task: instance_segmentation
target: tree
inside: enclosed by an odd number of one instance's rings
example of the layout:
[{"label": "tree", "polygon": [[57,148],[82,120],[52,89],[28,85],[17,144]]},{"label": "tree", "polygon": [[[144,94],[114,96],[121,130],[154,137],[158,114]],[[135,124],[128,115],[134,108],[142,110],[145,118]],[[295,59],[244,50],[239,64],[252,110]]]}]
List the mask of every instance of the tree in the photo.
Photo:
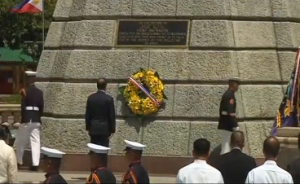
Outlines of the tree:
[{"label": "tree", "polygon": [[[43,34],[42,36],[43,28],[42,14],[27,14],[29,13],[19,14],[10,12],[9,9],[17,5],[23,1],[21,0],[0,0],[0,47],[7,46],[13,49],[18,49],[23,48],[25,52],[26,52],[34,58],[38,59],[42,50],[42,45],[37,43],[42,43]],[[52,15],[54,11],[57,0],[44,0],[44,4],[45,36],[46,36],[49,27],[52,21]]]}]

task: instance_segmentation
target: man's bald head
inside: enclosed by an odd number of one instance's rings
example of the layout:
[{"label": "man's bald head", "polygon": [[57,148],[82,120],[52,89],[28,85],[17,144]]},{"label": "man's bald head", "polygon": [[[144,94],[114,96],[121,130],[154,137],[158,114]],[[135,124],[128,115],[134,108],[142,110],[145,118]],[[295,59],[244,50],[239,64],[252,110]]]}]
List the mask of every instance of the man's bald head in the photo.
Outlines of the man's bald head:
[{"label": "man's bald head", "polygon": [[269,137],[265,139],[263,146],[263,151],[266,158],[276,158],[279,152],[280,146],[280,144],[277,138],[273,136],[269,136]]},{"label": "man's bald head", "polygon": [[244,133],[241,131],[234,131],[231,136],[230,144],[232,148],[237,147],[241,149],[244,147]]},{"label": "man's bald head", "polygon": [[97,80],[97,89],[100,90],[105,90],[107,85],[107,82],[105,78],[101,78]]}]

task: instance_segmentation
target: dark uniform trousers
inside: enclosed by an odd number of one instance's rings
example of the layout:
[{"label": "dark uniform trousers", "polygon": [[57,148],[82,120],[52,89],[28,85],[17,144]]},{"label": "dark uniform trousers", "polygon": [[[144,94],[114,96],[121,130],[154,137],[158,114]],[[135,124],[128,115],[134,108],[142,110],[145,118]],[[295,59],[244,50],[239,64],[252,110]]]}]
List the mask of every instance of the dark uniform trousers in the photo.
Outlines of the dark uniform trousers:
[{"label": "dark uniform trousers", "polygon": [[57,172],[58,173],[48,173],[45,175],[46,179],[43,183],[44,184],[67,184],[66,180]]},{"label": "dark uniform trousers", "polygon": [[148,184],[150,183],[148,174],[146,170],[142,165],[140,161],[136,161],[138,162],[134,162],[129,165],[129,169],[127,171],[124,175],[122,180],[122,184]]},{"label": "dark uniform trousers", "polygon": [[236,99],[233,91],[232,91],[228,89],[223,95],[221,100],[219,112],[219,122],[218,127],[221,131],[222,142],[221,145],[221,155],[227,153],[231,150],[230,147],[230,138],[233,130],[238,127],[238,126],[235,115],[236,113]]},{"label": "dark uniform trousers", "polygon": [[93,171],[90,176],[86,179],[86,184],[116,184],[116,179],[112,172],[106,168],[104,166]]},{"label": "dark uniform trousers", "polygon": [[109,140],[108,136],[91,136],[91,143],[98,145],[105,146],[105,147],[109,147]]}]

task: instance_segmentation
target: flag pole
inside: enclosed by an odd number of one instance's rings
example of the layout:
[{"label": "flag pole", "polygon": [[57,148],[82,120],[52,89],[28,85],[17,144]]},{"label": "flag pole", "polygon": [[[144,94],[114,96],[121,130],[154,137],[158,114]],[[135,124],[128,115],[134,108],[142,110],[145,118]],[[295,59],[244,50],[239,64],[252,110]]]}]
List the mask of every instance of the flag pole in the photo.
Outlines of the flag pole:
[{"label": "flag pole", "polygon": [[45,14],[44,11],[45,13],[44,9],[45,11],[44,7],[45,5],[44,4],[44,0],[42,0],[42,41],[43,49],[44,51],[45,39]]}]

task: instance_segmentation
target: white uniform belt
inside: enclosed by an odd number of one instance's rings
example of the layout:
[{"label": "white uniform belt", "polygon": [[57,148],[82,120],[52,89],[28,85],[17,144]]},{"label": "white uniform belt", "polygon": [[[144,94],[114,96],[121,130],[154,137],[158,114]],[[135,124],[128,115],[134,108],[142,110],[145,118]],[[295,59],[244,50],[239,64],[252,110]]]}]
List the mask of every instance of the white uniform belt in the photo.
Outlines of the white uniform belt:
[{"label": "white uniform belt", "polygon": [[230,115],[230,114],[235,115],[235,113],[231,113],[229,114],[229,113],[225,111],[221,111],[221,114],[224,115]]},{"label": "white uniform belt", "polygon": [[34,106],[26,106],[25,109],[29,111],[39,111],[39,108]]}]

